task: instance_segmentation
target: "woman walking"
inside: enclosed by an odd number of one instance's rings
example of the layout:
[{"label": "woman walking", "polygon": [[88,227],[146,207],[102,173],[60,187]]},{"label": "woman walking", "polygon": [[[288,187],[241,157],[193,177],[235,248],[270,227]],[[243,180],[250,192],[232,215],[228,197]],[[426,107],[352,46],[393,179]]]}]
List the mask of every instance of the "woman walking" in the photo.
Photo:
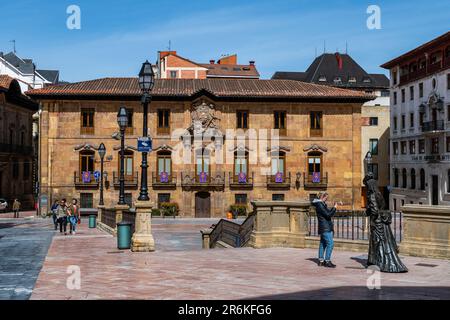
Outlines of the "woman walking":
[{"label": "woman walking", "polygon": [[80,216],[78,204],[76,199],[72,199],[72,204],[68,207],[68,211],[70,226],[70,234],[76,235],[76,227],[77,225],[80,221]]}]

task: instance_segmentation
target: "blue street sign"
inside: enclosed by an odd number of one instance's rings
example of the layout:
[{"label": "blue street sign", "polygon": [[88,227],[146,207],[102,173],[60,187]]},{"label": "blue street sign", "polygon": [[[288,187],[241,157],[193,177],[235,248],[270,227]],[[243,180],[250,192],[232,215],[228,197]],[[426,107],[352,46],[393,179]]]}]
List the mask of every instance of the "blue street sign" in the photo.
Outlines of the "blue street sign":
[{"label": "blue street sign", "polygon": [[138,140],[138,152],[151,152],[152,150],[152,139],[149,137],[139,137]]},{"label": "blue street sign", "polygon": [[96,181],[99,181],[100,179],[101,173],[99,171],[95,171],[94,173],[94,177]]}]

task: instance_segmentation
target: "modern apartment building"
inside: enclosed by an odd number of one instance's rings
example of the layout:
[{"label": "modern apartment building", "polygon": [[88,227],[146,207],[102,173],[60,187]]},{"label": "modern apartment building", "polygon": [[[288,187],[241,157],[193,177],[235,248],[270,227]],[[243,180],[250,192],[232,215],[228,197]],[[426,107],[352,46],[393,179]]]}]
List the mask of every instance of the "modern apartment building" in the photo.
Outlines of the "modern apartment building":
[{"label": "modern apartment building", "polygon": [[410,203],[434,205],[450,205],[450,32],[446,33],[382,65],[382,67],[391,70],[391,148],[390,152],[392,193],[390,199],[390,206],[392,210],[399,210],[401,205]]}]

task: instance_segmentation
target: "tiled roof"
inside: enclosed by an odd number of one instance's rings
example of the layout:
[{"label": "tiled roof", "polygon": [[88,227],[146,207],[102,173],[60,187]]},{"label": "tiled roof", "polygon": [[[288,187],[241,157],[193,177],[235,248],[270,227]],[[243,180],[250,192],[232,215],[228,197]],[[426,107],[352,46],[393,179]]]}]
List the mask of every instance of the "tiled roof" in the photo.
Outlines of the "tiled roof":
[{"label": "tiled roof", "polygon": [[226,64],[201,64],[203,67],[208,68],[207,77],[223,77],[246,78],[259,78],[259,73],[254,65],[244,65],[232,64],[234,65]]},{"label": "tiled roof", "polygon": [[[152,92],[152,96],[169,97],[189,97],[203,90],[205,90],[217,97],[246,98],[294,98],[322,99],[327,98],[346,99],[367,100],[373,99],[373,97],[362,92],[289,80],[267,80],[245,79],[156,79],[155,87]],[[44,97],[81,96],[130,96],[138,98],[141,96],[137,78],[104,78],[100,79],[63,85],[50,86],[42,89],[31,90],[25,93],[34,98]]]},{"label": "tiled roof", "polygon": [[8,90],[12,81],[14,80],[13,78],[7,75],[0,75],[0,88],[2,88],[6,90]]}]

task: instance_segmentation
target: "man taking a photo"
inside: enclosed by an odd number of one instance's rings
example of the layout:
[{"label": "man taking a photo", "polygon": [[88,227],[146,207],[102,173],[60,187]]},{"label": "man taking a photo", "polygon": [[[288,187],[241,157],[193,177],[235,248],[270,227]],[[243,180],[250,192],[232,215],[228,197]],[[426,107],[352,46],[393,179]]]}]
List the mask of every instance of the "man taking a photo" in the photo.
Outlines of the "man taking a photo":
[{"label": "man taking a photo", "polygon": [[327,206],[326,202],[328,199],[328,193],[324,192],[321,192],[316,200],[314,198],[312,205],[316,208],[316,212],[318,221],[318,233],[320,237],[319,254],[319,259],[318,266],[323,266],[331,268],[337,267],[331,261],[331,257],[334,245],[333,237],[334,229],[332,218],[335,214],[337,209],[337,203],[335,203],[333,208],[329,209]]}]

